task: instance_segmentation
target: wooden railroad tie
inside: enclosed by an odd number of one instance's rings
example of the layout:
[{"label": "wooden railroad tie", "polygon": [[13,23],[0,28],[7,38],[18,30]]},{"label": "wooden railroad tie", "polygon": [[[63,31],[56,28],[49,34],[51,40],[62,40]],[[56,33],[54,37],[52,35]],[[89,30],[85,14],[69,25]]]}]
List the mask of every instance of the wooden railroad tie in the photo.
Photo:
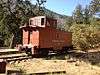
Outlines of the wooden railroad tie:
[{"label": "wooden railroad tie", "polygon": [[49,74],[47,75],[52,74],[66,74],[66,71],[55,71],[51,72],[47,72],[35,73],[31,73],[27,75],[45,75]]}]

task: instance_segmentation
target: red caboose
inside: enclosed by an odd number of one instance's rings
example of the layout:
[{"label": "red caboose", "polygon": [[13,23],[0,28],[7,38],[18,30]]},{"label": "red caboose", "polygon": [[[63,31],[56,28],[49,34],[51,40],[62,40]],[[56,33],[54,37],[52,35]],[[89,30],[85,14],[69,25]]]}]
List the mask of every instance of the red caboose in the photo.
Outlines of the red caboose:
[{"label": "red caboose", "polygon": [[49,53],[50,52],[62,52],[66,50],[67,49],[72,47],[72,34],[71,32],[67,32],[56,29],[57,25],[57,20],[49,18],[48,18],[45,16],[37,16],[39,17],[34,17],[29,19],[29,25],[25,25],[21,27],[23,31],[23,46],[31,47],[32,48],[31,51],[33,55],[37,55],[40,54],[45,55]]}]

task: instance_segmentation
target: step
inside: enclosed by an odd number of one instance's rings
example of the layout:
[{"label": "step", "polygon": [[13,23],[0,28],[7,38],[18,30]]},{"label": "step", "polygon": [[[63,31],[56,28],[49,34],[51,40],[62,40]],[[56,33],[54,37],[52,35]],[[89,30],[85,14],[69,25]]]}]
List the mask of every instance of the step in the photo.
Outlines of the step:
[{"label": "step", "polygon": [[7,75],[4,73],[0,73],[0,75]]},{"label": "step", "polygon": [[7,62],[20,60],[20,61],[26,59],[30,59],[32,57],[21,57],[17,58],[7,59]]},{"label": "step", "polygon": [[0,59],[6,59],[11,58],[24,57],[28,55],[25,53],[18,53],[16,54],[12,54],[4,55],[0,55]]},{"label": "step", "polygon": [[18,49],[0,49],[0,55],[4,55],[9,54],[19,53]]}]

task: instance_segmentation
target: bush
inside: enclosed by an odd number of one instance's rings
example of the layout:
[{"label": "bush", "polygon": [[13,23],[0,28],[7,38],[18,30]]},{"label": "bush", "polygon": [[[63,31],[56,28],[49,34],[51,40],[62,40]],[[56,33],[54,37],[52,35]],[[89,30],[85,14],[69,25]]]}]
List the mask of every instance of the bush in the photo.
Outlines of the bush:
[{"label": "bush", "polygon": [[75,24],[71,26],[70,29],[70,30],[73,34],[72,35],[73,45],[77,48],[82,48],[80,49],[85,50],[91,48],[99,47],[100,43],[100,39],[99,30],[95,27],[97,26],[91,25],[79,24]]}]

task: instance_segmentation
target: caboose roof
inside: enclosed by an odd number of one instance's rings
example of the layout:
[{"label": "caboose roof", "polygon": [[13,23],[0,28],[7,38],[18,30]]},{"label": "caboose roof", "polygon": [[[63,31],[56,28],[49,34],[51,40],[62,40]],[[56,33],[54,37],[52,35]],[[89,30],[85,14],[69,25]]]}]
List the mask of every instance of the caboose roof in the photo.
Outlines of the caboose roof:
[{"label": "caboose roof", "polygon": [[20,26],[20,29],[28,27],[26,28],[33,28],[35,26],[27,25],[23,25],[25,26]]},{"label": "caboose roof", "polygon": [[35,16],[33,17],[30,18],[41,17],[48,17],[46,16]]},{"label": "caboose roof", "polygon": [[50,17],[44,16],[34,16],[36,17],[32,17],[29,19],[35,18],[39,18],[37,17],[43,18],[52,19],[53,20],[57,20],[55,19]]},{"label": "caboose roof", "polygon": [[[34,16],[36,17],[31,17],[29,20],[29,21],[34,19],[45,18],[48,20],[46,21],[58,21],[56,19],[45,16]],[[20,26],[21,30],[23,28],[27,28],[25,27],[29,28],[36,27],[34,25],[30,25],[25,23],[25,25],[24,26]],[[38,26],[37,25],[37,27],[38,27]]]}]

